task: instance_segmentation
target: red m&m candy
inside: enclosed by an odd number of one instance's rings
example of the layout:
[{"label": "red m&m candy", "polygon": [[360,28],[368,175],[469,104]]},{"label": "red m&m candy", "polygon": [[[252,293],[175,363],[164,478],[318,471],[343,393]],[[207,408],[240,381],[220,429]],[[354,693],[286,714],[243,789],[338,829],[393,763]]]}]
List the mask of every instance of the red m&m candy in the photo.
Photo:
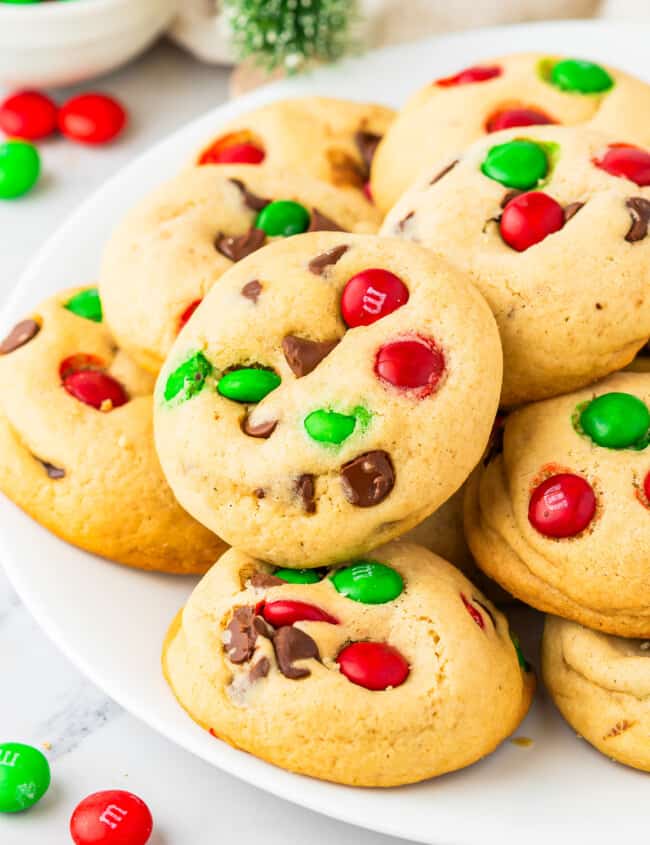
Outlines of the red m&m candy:
[{"label": "red m&m candy", "polygon": [[153,827],[153,820],[147,805],[137,796],[129,792],[121,790],[106,790],[89,795],[78,804],[70,818],[70,832],[75,845],[145,845],[149,840]]},{"label": "red m&m candy", "polygon": [[520,107],[502,109],[492,114],[486,122],[486,131],[490,133],[510,128],[534,125],[545,125],[554,123],[555,121],[542,111],[534,108]]},{"label": "red m&m candy", "polygon": [[371,268],[363,271],[350,278],[344,287],[341,298],[341,309],[343,318],[347,326],[351,328],[371,324],[394,311],[406,303],[409,298],[409,291],[405,284],[394,274],[386,270],[378,268]]},{"label": "red m&m candy", "polygon": [[88,144],[102,144],[113,140],[123,129],[127,120],[126,112],[120,103],[112,97],[97,93],[88,93],[73,97],[64,104],[59,111],[58,122],[60,131],[70,139]]},{"label": "red m&m candy", "polygon": [[337,658],[341,673],[351,682],[373,691],[381,691],[391,687],[397,687],[404,683],[409,674],[409,666],[406,660],[398,650],[386,643],[361,641],[352,643],[344,648],[339,654]]},{"label": "red m&m candy", "polygon": [[31,140],[36,140],[46,137],[54,132],[57,127],[57,106],[49,97],[37,91],[28,90],[12,94],[0,104],[0,129],[10,137]]},{"label": "red m&m candy", "polygon": [[491,65],[489,66],[474,66],[466,69],[454,75],[444,78],[438,79],[435,84],[441,87],[451,87],[460,85],[486,81],[499,76],[502,74],[502,68],[497,65]]},{"label": "red m&m candy", "polygon": [[519,195],[508,202],[502,214],[499,226],[501,235],[504,241],[514,249],[521,252],[541,241],[554,232],[558,231],[564,226],[564,213],[562,208],[554,199],[542,192],[534,191]]},{"label": "red m&m candy", "polygon": [[596,497],[591,485],[582,477],[569,473],[561,473],[550,477],[534,489],[530,498],[528,515],[531,525],[544,536],[556,538],[567,538],[579,534],[591,523],[596,511]]},{"label": "red m&m candy", "polygon": [[251,143],[240,143],[218,150],[213,151],[209,150],[202,154],[199,164],[232,164],[236,163],[243,164],[260,164],[264,159],[265,155],[263,151]]},{"label": "red m&m candy", "polygon": [[270,624],[276,627],[289,626],[299,621],[309,621],[324,622],[337,625],[339,624],[337,619],[314,605],[305,602],[290,600],[278,600],[263,604],[262,613],[265,620]]},{"label": "red m&m candy", "polygon": [[375,364],[375,372],[379,378],[397,387],[408,389],[421,389],[421,398],[434,391],[444,371],[445,365],[444,355],[432,340],[417,336],[412,336],[384,344],[377,353]]},{"label": "red m&m candy", "polygon": [[185,309],[182,313],[179,320],[178,332],[184,327],[196,310],[201,303],[203,299],[197,299],[190,303]]},{"label": "red m&m candy", "polygon": [[646,498],[649,503],[650,501],[650,472],[648,472],[644,478],[643,487]]},{"label": "red m&m candy", "polygon": [[461,593],[461,599],[465,607],[470,615],[474,621],[481,629],[485,629],[485,623],[482,615],[466,597],[465,595]]},{"label": "red m&m candy", "polygon": [[641,186],[650,186],[650,152],[634,146],[620,143],[622,144],[611,144],[603,155],[592,160],[596,166],[614,176],[627,179]]},{"label": "red m&m candy", "polygon": [[68,393],[78,400],[99,410],[108,410],[122,406],[128,401],[128,396],[122,385],[105,372],[94,370],[79,370],[66,376],[63,381],[63,386]]}]

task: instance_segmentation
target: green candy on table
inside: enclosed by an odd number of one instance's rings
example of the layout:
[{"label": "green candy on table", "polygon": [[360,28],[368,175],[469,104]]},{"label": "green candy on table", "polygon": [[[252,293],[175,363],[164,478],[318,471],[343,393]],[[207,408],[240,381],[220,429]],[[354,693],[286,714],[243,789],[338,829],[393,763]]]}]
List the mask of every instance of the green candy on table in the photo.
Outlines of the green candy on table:
[{"label": "green candy on table", "polygon": [[608,72],[601,66],[593,62],[576,59],[565,59],[555,64],[551,69],[550,80],[554,85],[564,91],[583,94],[602,93],[613,87],[614,81]]},{"label": "green candy on table", "polygon": [[323,576],[320,570],[304,569],[293,569],[281,568],[274,571],[273,575],[278,578],[288,583],[297,584],[314,584],[320,582]]},{"label": "green candy on table", "polygon": [[274,371],[260,368],[241,368],[229,372],[222,376],[218,383],[217,388],[218,393],[226,398],[243,403],[257,403],[280,385],[281,379]]},{"label": "green candy on table", "polygon": [[287,237],[305,232],[310,222],[309,212],[300,204],[292,201],[284,200],[279,200],[270,203],[259,213],[255,222],[255,228],[263,230],[269,237]]},{"label": "green candy on table", "polygon": [[207,379],[212,373],[213,367],[202,352],[197,352],[172,372],[167,380],[164,391],[164,399],[169,402],[177,398],[181,401],[189,399],[199,394],[203,388]]},{"label": "green candy on table", "polygon": [[0,0],[0,2],[4,3],[13,4],[31,4],[35,3],[42,2],[42,0]]},{"label": "green candy on table", "polygon": [[102,306],[100,297],[97,288],[92,287],[79,292],[72,297],[65,303],[64,307],[75,315],[94,322],[101,323],[103,318]]},{"label": "green candy on table", "polygon": [[584,432],[596,445],[612,449],[645,448],[648,444],[650,424],[650,413],[646,404],[635,396],[627,393],[611,392],[593,399],[582,411],[579,418],[580,426]]},{"label": "green candy on table", "polygon": [[0,199],[11,199],[19,197],[28,192],[37,182],[40,172],[40,158],[37,150],[33,145],[25,141],[14,139],[0,144]]},{"label": "green candy on table", "polygon": [[46,792],[50,784],[50,769],[47,759],[38,749],[25,744],[8,742],[0,744],[0,813],[15,813],[28,809],[38,802]]},{"label": "green candy on table", "polygon": [[309,414],[304,421],[304,427],[308,434],[313,440],[325,443],[340,444],[352,434],[356,425],[356,417],[327,410],[319,409]]},{"label": "green candy on table", "polygon": [[538,185],[540,181],[546,177],[549,169],[549,163],[547,155],[543,147],[539,144],[529,140],[517,139],[491,147],[481,166],[483,174],[507,187],[523,190],[528,190]]},{"label": "green candy on table", "polygon": [[382,604],[393,600],[401,594],[404,588],[403,578],[395,569],[379,562],[368,560],[362,560],[337,571],[331,576],[331,580],[336,590],[341,594],[354,601],[366,604]]}]

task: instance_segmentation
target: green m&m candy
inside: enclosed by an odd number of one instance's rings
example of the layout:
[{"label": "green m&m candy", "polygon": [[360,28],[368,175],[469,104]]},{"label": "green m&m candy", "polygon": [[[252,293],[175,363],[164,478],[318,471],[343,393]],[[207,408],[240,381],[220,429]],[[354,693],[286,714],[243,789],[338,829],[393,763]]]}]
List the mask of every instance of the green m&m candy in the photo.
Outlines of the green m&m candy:
[{"label": "green m&m candy", "polygon": [[8,742],[0,744],[0,813],[15,813],[28,809],[39,801],[46,792],[50,784],[50,769],[47,759],[38,749],[25,744]]},{"label": "green m&m candy", "polygon": [[10,140],[0,144],[0,199],[11,199],[21,196],[29,191],[37,182],[40,172],[40,157],[35,147],[26,141],[18,140]]},{"label": "green m&m candy", "polygon": [[172,372],[167,380],[164,391],[164,399],[169,402],[178,398],[180,402],[194,397],[203,389],[206,380],[212,373],[213,367],[202,352],[197,352]]},{"label": "green m&m candy", "polygon": [[620,392],[610,392],[593,399],[580,413],[580,426],[596,445],[612,449],[643,448],[647,445],[650,425],[650,413],[645,403],[634,395]]},{"label": "green m&m candy", "polygon": [[259,213],[255,222],[255,228],[263,230],[269,237],[287,237],[305,232],[310,223],[310,215],[306,208],[298,203],[286,200],[279,200],[270,203]]},{"label": "green m&m candy", "polygon": [[557,87],[564,91],[583,94],[600,93],[608,90],[615,84],[609,73],[601,66],[593,62],[577,59],[566,59],[557,63],[552,67],[550,75],[551,82]]},{"label": "green m&m candy", "polygon": [[481,166],[482,172],[489,178],[499,182],[504,186],[521,190],[528,190],[536,186],[548,174],[549,164],[547,154],[541,145],[532,141],[521,139],[517,139],[491,147]]},{"label": "green m&m candy", "polygon": [[85,319],[100,323],[102,322],[103,317],[101,301],[97,288],[89,288],[76,294],[65,303],[64,307],[76,315]]},{"label": "green m&m candy", "polygon": [[325,443],[340,444],[353,433],[356,423],[356,417],[322,409],[319,409],[309,414],[304,421],[304,427],[310,437],[314,440]]},{"label": "green m&m candy", "polygon": [[243,403],[257,403],[280,385],[281,379],[274,371],[260,368],[241,368],[229,372],[222,376],[217,385],[217,391],[226,398]]},{"label": "green m&m candy", "polygon": [[337,591],[351,600],[366,604],[381,604],[394,600],[402,593],[404,586],[403,579],[395,569],[379,562],[368,560],[361,560],[334,573],[331,577],[332,583]]},{"label": "green m&m candy", "polygon": [[274,571],[273,575],[278,578],[288,583],[297,584],[312,584],[320,582],[323,576],[320,570],[302,569],[293,569],[281,568]]}]

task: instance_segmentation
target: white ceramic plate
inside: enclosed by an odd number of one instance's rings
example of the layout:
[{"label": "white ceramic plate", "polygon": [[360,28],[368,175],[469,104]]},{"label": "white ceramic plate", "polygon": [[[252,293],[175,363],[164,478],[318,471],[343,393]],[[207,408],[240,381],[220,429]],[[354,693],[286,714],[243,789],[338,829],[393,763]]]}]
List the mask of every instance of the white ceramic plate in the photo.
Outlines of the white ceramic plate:
[{"label": "white ceramic plate", "polygon": [[[213,739],[186,716],[167,689],[159,668],[160,646],[167,627],[193,586],[193,580],[137,572],[94,558],[60,542],[3,499],[0,503],[0,549],[8,574],[22,598],[47,633],[79,668],[127,709],[172,740],[225,771],[291,801],[360,826],[435,845],[487,845],[524,841],[528,845],[547,845],[552,834],[561,834],[561,840],[610,845],[614,836],[630,842],[635,831],[647,838],[648,780],[644,775],[611,763],[573,735],[541,693],[519,735],[534,738],[534,746],[525,749],[506,742],[496,754],[465,771],[416,786],[382,791],[345,788],[289,774]],[[64,286],[86,284],[96,277],[100,252],[109,232],[128,206],[166,177],[176,171],[200,141],[225,120],[271,99],[304,92],[373,99],[397,106],[411,90],[429,80],[495,54],[517,50],[537,49],[598,58],[650,78],[647,28],[639,26],[563,23],[479,31],[381,51],[301,79],[275,85],[219,109],[186,127],[118,174],[84,205],[43,248],[22,279],[0,321],[0,329],[8,328],[43,297]]]}]

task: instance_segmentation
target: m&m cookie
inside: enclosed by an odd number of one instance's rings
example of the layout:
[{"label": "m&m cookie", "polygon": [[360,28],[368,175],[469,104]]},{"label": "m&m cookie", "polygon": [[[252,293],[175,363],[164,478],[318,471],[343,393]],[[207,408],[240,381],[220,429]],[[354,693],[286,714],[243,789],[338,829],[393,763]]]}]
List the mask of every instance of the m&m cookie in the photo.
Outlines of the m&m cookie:
[{"label": "m&m cookie", "polygon": [[327,231],[275,242],[238,263],[214,286],[172,348],[157,382],[155,409],[157,447],[165,473],[180,502],[201,522],[247,553],[290,566],[315,566],[362,553],[416,526],[455,492],[480,458],[489,436],[500,392],[501,354],[497,329],[486,303],[463,275],[419,246],[395,240]]},{"label": "m&m cookie", "polygon": [[330,781],[359,786],[389,786],[415,782],[467,766],[494,750],[520,723],[530,704],[535,679],[513,644],[505,617],[454,567],[417,544],[394,543],[330,569],[306,570],[279,568],[232,549],[203,578],[169,629],[163,652],[163,668],[170,686],[188,714],[215,737],[286,769]]},{"label": "m&m cookie", "polygon": [[447,164],[422,175],[393,208],[383,224],[382,233],[416,241],[442,255],[467,274],[489,302],[499,326],[504,352],[503,406],[511,406],[572,391],[627,365],[650,336],[650,298],[648,292],[650,253],[650,151],[629,143],[623,137],[578,127],[536,126],[495,133],[482,139]]},{"label": "m&m cookie", "polygon": [[636,142],[650,144],[650,129],[646,116],[650,108],[650,85],[621,71],[581,57],[560,57],[537,53],[525,53],[490,59],[465,68],[445,78],[436,79],[412,96],[395,120],[379,146],[372,166],[371,185],[373,197],[382,211],[387,212],[415,180],[420,172],[454,159],[466,146],[497,131],[514,128],[521,130],[534,125],[572,125],[583,124],[617,133]]},{"label": "m&m cookie", "polygon": [[487,465],[480,467],[469,481],[466,495],[465,524],[467,540],[480,568],[515,596],[536,608],[605,632],[626,637],[650,637],[650,374],[626,373],[615,374],[589,388],[517,410],[505,419],[502,452],[494,451]]},{"label": "m&m cookie", "polygon": [[157,372],[176,337],[209,289],[230,266],[274,239],[284,239],[302,232],[328,230],[375,232],[381,219],[378,212],[360,192],[343,192],[323,182],[292,172],[240,166],[205,165],[185,171],[152,193],[124,218],[106,248],[99,284],[108,323],[121,346],[146,369]]},{"label": "m&m cookie", "polygon": [[650,641],[616,637],[592,630],[573,622],[554,617],[547,617],[542,644],[542,668],[545,684],[560,712],[578,735],[589,742],[610,759],[650,773]]},{"label": "m&m cookie", "polygon": [[171,572],[202,572],[223,552],[225,545],[179,507],[163,477],[153,443],[152,418],[153,377],[140,369],[117,347],[103,322],[102,306],[96,288],[66,290],[42,303],[31,316],[18,322],[0,343],[0,379],[7,388],[0,397],[0,490],[27,513],[59,537],[86,550],[123,564]]}]

